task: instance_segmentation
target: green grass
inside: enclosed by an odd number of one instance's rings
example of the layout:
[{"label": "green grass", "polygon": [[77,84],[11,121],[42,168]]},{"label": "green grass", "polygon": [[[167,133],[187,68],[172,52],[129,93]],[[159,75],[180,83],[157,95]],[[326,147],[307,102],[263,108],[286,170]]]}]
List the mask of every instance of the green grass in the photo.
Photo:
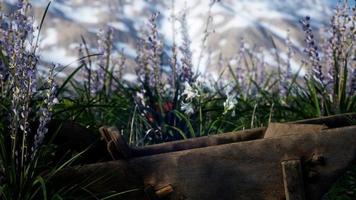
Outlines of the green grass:
[{"label": "green grass", "polygon": [[[310,75],[305,78],[300,76],[299,72],[293,74],[291,78],[283,82],[285,77],[284,66],[280,61],[281,56],[276,53],[276,59],[279,64],[278,69],[266,70],[262,82],[252,73],[257,70],[257,52],[248,52],[242,56],[238,65],[246,71],[241,81],[239,72],[230,65],[225,66],[216,82],[206,79],[198,81],[202,74],[196,74],[188,81],[184,81],[184,76],[177,63],[172,62],[169,70],[163,71],[158,48],[152,39],[144,40],[139,61],[133,66],[127,66],[124,58],[114,58],[109,35],[104,40],[106,47],[105,52],[95,54],[90,52],[86,39],[81,37],[83,49],[82,55],[73,63],[76,67],[59,85],[55,94],[58,102],[51,111],[53,119],[78,123],[90,129],[95,130],[104,125],[115,126],[119,129],[131,146],[140,146],[258,127],[267,126],[269,122],[284,122],[356,111],[356,95],[350,88],[351,71],[354,63],[352,53],[354,40],[348,38],[342,46],[343,57],[334,49],[330,58],[333,60],[333,81],[328,85],[322,84]],[[25,200],[38,199],[110,199],[122,194],[114,191],[109,194],[93,194],[79,185],[86,185],[90,183],[82,183],[75,186],[56,188],[51,182],[61,169],[72,165],[84,152],[71,153],[62,160],[54,160],[54,155],[59,147],[49,142],[42,144],[37,152],[29,155],[25,153],[32,145],[31,141],[22,136],[20,131],[14,131],[17,138],[14,143],[9,128],[11,121],[13,87],[19,87],[6,80],[0,84],[0,116],[8,116],[0,118],[0,198]],[[329,199],[355,199],[355,170],[351,169],[328,193]],[[39,85],[39,90],[28,98],[24,104],[29,106],[31,111],[28,122],[34,127],[40,119],[38,115],[41,105],[46,104],[40,94],[46,90],[45,85]],[[115,73],[114,59],[119,59],[121,67],[142,68],[143,79],[133,84],[124,81],[121,74]],[[13,65],[12,58],[8,58],[5,49],[0,48],[0,61],[7,66]],[[40,24],[41,29],[50,4],[48,3]],[[38,83],[47,83],[45,77],[38,77]],[[231,79],[230,84],[222,83],[221,79]],[[301,67],[311,70],[312,66],[307,64]],[[57,69],[57,73],[69,67],[70,65]],[[177,55],[173,55],[170,60],[177,60]],[[167,85],[172,89],[163,89]],[[34,129],[28,134],[35,134]],[[161,38],[151,37],[158,41]],[[151,30],[153,34],[159,30]],[[97,87],[94,95],[93,87]],[[16,141],[22,139],[22,144]],[[25,155],[32,157],[24,159]],[[138,93],[142,94],[139,100]],[[34,56],[37,48],[34,48]]]}]

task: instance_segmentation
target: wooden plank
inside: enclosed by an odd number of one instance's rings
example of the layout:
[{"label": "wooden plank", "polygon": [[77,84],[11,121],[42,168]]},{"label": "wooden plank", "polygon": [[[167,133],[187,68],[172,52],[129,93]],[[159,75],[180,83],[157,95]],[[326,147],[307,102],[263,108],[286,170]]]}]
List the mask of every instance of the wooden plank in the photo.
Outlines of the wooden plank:
[{"label": "wooden plank", "polygon": [[148,199],[149,200],[159,200],[159,198],[156,194],[154,187],[151,185],[150,185],[146,187],[145,188],[144,190],[146,195]]},{"label": "wooden plank", "polygon": [[281,123],[270,123],[265,133],[264,138],[280,137],[288,135],[304,133],[319,133],[323,130],[324,130],[329,128],[325,125],[313,124],[299,124]]},{"label": "wooden plank", "polygon": [[356,119],[356,113],[348,113],[346,114],[341,114],[337,115],[327,116],[311,119],[302,120],[293,122],[289,122],[289,123],[302,124],[323,124],[331,128],[345,127],[346,126],[355,125]]},{"label": "wooden plank", "polygon": [[[129,148],[118,131],[114,128],[110,127],[101,127],[100,130],[106,141],[112,141],[112,139],[116,140],[115,144],[118,152],[114,152],[111,148],[114,144],[108,144],[108,148],[113,158],[118,159],[126,159],[135,157],[139,157],[159,154],[190,149],[201,148],[205,147],[237,142],[253,140],[263,138],[264,133],[266,129],[265,127],[234,132],[215,135],[206,136],[197,138],[193,138],[189,139],[147,146],[139,148]],[[111,134],[111,138],[107,137]]]},{"label": "wooden plank", "polygon": [[[305,187],[306,199],[311,200],[319,199],[345,170],[352,163],[356,161],[356,126],[325,130],[318,134],[304,133],[278,138],[261,139],[252,141],[232,143],[220,145],[142,157],[130,159],[126,161],[122,160],[83,166],[76,168],[72,168],[70,173],[64,171],[58,175],[61,180],[53,179],[58,187],[62,184],[67,185],[74,179],[77,183],[87,178],[89,174],[99,177],[106,173],[111,175],[107,180],[98,182],[86,188],[91,192],[120,191],[135,188],[144,188],[144,186],[153,185],[156,189],[171,184],[175,191],[169,196],[171,200],[187,199],[192,200],[211,199],[238,200],[269,200],[284,199],[285,195],[281,162],[285,160],[302,159],[302,164],[318,155],[323,155],[326,164],[320,165],[312,165],[308,167],[319,175],[312,180],[305,179]],[[143,194],[138,194],[133,198],[117,198],[129,200],[143,200],[147,197]]]},{"label": "wooden plank", "polygon": [[281,164],[282,166],[283,176],[284,188],[285,192],[286,200],[305,200],[305,196],[304,185],[303,179],[302,168],[300,160],[291,160],[287,161],[283,161]]},{"label": "wooden plank", "polygon": [[126,159],[131,157],[131,153],[132,149],[129,146],[125,141],[123,137],[117,128],[113,127],[110,127],[104,126],[99,129],[99,131],[106,142],[107,146],[107,149],[113,160],[122,159]]},{"label": "wooden plank", "polygon": [[[165,153],[190,149],[200,148],[238,142],[249,141],[264,138],[279,137],[285,135],[294,134],[302,132],[317,133],[324,129],[331,127],[348,126],[352,121],[352,119],[356,120],[356,113],[350,113],[352,114],[347,114],[331,116],[313,119],[299,121],[286,123],[271,123],[268,129],[264,127],[227,133],[196,138],[192,138],[185,140],[176,141],[142,147],[136,148],[129,148],[122,137],[118,136],[119,138],[116,145],[118,150],[118,157],[115,159],[126,159],[135,157],[139,157]],[[114,133],[116,129],[106,127],[107,130],[111,129]],[[114,136],[120,134],[116,131],[117,133],[111,134]],[[111,152],[112,156],[116,152]],[[100,132],[104,132],[102,128]]]},{"label": "wooden plank", "polygon": [[171,185],[167,185],[156,190],[153,185],[146,186],[144,190],[146,195],[149,200],[159,200],[167,197],[171,194],[172,194],[174,190],[172,186]]},{"label": "wooden plank", "polygon": [[188,149],[203,148],[201,147],[214,146],[224,144],[239,142],[245,141],[249,141],[263,138],[266,128],[262,126],[261,128],[257,128],[239,131],[220,134],[205,136],[196,138],[192,138],[184,140],[170,142],[159,144],[146,146],[141,148],[134,149],[134,153],[138,156],[146,156],[161,153],[165,153],[175,151],[179,151]]},{"label": "wooden plank", "polygon": [[157,196],[157,197],[162,198],[164,198],[168,196],[174,192],[174,190],[172,186],[170,185],[166,185],[168,186],[165,186],[159,189],[155,192]]},{"label": "wooden plank", "polygon": [[[141,148],[138,148],[128,149],[123,148],[129,156],[124,156],[116,155],[113,148],[116,144],[109,145],[109,148],[104,140],[99,140],[99,137],[89,129],[69,121],[64,122],[57,120],[52,120],[49,126],[49,131],[45,138],[48,139],[56,135],[54,143],[58,145],[59,149],[57,153],[58,159],[62,158],[62,156],[66,154],[69,149],[75,150],[79,152],[84,150],[89,146],[93,147],[84,155],[80,161],[82,163],[91,163],[101,161],[106,161],[111,160],[111,157],[118,158],[124,158],[139,157],[182,150],[199,148],[237,142],[248,141],[263,138],[266,128],[260,128],[234,132],[208,136],[179,141],[164,143],[165,144],[152,145]],[[290,122],[288,123],[307,124],[324,124],[331,128],[350,125],[350,122],[356,121],[356,113],[338,115],[300,121],[294,122]],[[112,150],[111,155],[107,150],[108,148]]]}]

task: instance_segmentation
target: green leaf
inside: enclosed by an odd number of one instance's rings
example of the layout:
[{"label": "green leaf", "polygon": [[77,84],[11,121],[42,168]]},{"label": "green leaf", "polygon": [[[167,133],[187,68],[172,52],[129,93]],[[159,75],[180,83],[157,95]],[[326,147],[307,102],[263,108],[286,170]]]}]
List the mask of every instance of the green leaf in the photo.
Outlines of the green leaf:
[{"label": "green leaf", "polygon": [[192,138],[196,137],[196,135],[193,127],[190,120],[189,119],[189,118],[182,113],[176,110],[173,111],[173,112],[180,120],[184,120],[186,125],[188,126],[189,132],[191,136],[192,137],[194,137]]},{"label": "green leaf", "polygon": [[138,191],[140,191],[143,189],[133,189],[125,191],[122,192],[118,192],[109,196],[99,199],[101,200],[106,200],[114,198],[122,195],[125,194]]},{"label": "green leaf", "polygon": [[316,110],[316,114],[317,116],[321,116],[320,104],[317,92],[315,88],[314,81],[310,80],[306,82],[308,83],[307,84],[309,91],[310,96]]},{"label": "green leaf", "polygon": [[82,64],[74,70],[65,80],[62,84],[57,91],[56,96],[58,96],[66,86],[71,80],[74,76],[84,65]]},{"label": "green leaf", "polygon": [[181,135],[183,139],[187,139],[187,137],[185,133],[180,129],[176,127],[169,125],[165,125],[168,127],[176,131]]},{"label": "green leaf", "polygon": [[[38,176],[35,180],[33,184],[34,187],[36,184],[40,184],[41,190],[42,188],[43,200],[47,200],[47,191],[45,181],[41,176]],[[31,200],[32,198],[33,200],[33,197],[37,194],[36,193],[32,194]]]}]

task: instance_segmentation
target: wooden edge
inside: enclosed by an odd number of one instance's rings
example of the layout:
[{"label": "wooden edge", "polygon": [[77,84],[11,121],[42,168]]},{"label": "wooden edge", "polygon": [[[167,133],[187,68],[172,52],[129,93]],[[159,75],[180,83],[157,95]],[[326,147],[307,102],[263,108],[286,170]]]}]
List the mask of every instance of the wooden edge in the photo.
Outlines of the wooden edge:
[{"label": "wooden edge", "polygon": [[149,200],[159,200],[159,197],[156,195],[154,187],[151,185],[149,185],[145,187],[144,190],[145,194],[148,199]]},{"label": "wooden edge", "polygon": [[[293,135],[283,138],[273,138],[266,140],[258,140],[245,143],[239,143],[222,145],[218,147],[212,147],[189,150],[189,155],[185,152],[173,152],[169,154],[134,159],[129,161],[116,161],[104,163],[88,165],[85,170],[78,170],[75,172],[85,179],[87,174],[105,172],[112,174],[110,182],[107,182],[102,188],[109,190],[114,184],[117,189],[129,181],[135,180],[130,177],[125,177],[129,174],[139,175],[136,182],[140,182],[144,178],[145,181],[142,186],[148,184],[157,185],[165,176],[172,176],[167,169],[171,169],[176,166],[177,159],[184,159],[188,157],[197,157],[202,158],[202,162],[200,166],[207,166],[207,163],[214,165],[214,158],[218,158],[225,155],[226,152],[240,152],[234,156],[237,165],[246,161],[251,164],[251,158],[255,154],[257,159],[262,152],[265,159],[265,152],[278,148],[279,156],[274,159],[277,167],[266,169],[266,173],[270,170],[276,170],[279,175],[275,182],[269,182],[265,185],[268,193],[271,189],[276,189],[284,198],[285,192],[283,182],[283,169],[282,160],[287,162],[291,158],[296,160],[306,158],[316,152],[318,152],[310,158],[318,162],[323,158],[319,158],[322,154],[329,160],[330,165],[325,166],[320,172],[320,177],[321,181],[311,184],[305,178],[305,189],[306,193],[310,199],[321,199],[313,197],[318,197],[326,191],[337,178],[355,158],[354,144],[355,140],[356,126],[344,128],[326,130],[324,135],[319,134],[297,135]],[[173,183],[175,191],[173,197],[181,191],[182,186],[171,180],[164,179],[165,183]],[[349,148],[341,148],[337,151],[330,150],[343,145],[349,146]],[[181,166],[193,167],[183,160],[182,160]],[[78,175],[76,174],[71,174],[66,178],[70,179]],[[212,157],[209,162],[203,161],[207,157]],[[241,157],[241,152],[246,152],[247,155]],[[267,163],[271,161],[263,159],[261,162]],[[251,153],[252,146],[257,152]],[[209,176],[203,176],[204,179],[210,180]],[[193,162],[197,163],[200,161],[188,159]],[[201,177],[200,171],[195,177]],[[248,178],[248,173],[244,173],[244,177]],[[185,179],[181,179],[185,185],[190,182],[184,183]],[[306,141],[305,143],[295,142],[297,141]],[[303,172],[306,169],[303,162]],[[104,166],[99,170],[98,165]],[[289,145],[279,146],[281,143]],[[186,173],[179,173],[181,177]],[[221,168],[212,168],[218,171]],[[290,144],[294,145],[289,150]],[[209,174],[215,172],[209,170]],[[172,172],[179,172],[173,169]],[[136,187],[134,184],[129,187]],[[264,147],[261,152],[260,147]],[[146,178],[153,177],[152,180]],[[284,157],[285,152],[288,156]],[[97,191],[103,192],[100,190],[92,190]],[[254,159],[258,164],[258,160]],[[197,186],[201,187],[201,183]],[[251,200],[255,196],[251,196]],[[93,170],[88,169],[93,168]]]},{"label": "wooden edge", "polygon": [[[217,135],[206,136],[197,138],[190,138],[190,139],[151,145],[143,147],[137,148],[132,148],[127,144],[122,136],[115,127],[102,126],[99,130],[107,145],[107,149],[114,160],[121,159],[128,159],[134,157],[139,157],[171,152],[205,147],[237,142],[253,140],[263,138],[264,133],[266,129],[265,127],[233,132],[229,133],[225,133]],[[115,149],[111,146],[115,145]],[[112,152],[116,149],[117,152]]]},{"label": "wooden edge", "polygon": [[168,185],[166,186],[165,186],[159,189],[155,192],[156,194],[159,198],[163,198],[169,196],[172,192],[173,194],[174,190],[172,186],[173,185]]},{"label": "wooden edge", "polygon": [[[200,137],[198,138],[192,138],[184,140],[169,142],[160,144],[150,145],[139,148],[132,148],[133,157],[149,156],[149,155],[165,153],[176,151],[180,151],[190,149],[201,148],[205,147],[231,143],[238,142],[249,141],[259,139],[263,139],[265,132],[267,129],[265,126],[260,128],[256,128],[245,130],[214,135]],[[350,123],[346,120],[352,119],[356,119],[356,113],[349,113],[347,114],[343,114],[324,117],[304,120],[299,121],[289,122],[287,123],[306,124],[318,124],[325,125],[330,128],[336,128],[341,127],[350,126]],[[322,131],[329,130],[327,129],[323,129]]]},{"label": "wooden edge", "polygon": [[[267,128],[265,127],[251,129],[239,131],[220,134],[187,139],[183,140],[151,145],[146,146],[137,148],[132,148],[127,144],[122,136],[119,132],[115,127],[110,127],[104,126],[99,129],[101,134],[107,143],[108,144],[111,140],[114,141],[116,147],[119,152],[119,157],[114,159],[126,159],[134,157],[139,157],[172,152],[206,147],[238,142],[249,141],[259,139],[263,139],[265,132]],[[292,122],[287,123],[304,124],[324,124],[330,128],[334,128],[338,127],[349,126],[350,124],[347,119],[356,119],[356,113],[351,113],[347,114],[344,114],[311,119]]]},{"label": "wooden edge", "polygon": [[145,191],[146,197],[150,200],[158,200],[166,197],[173,193],[174,191],[173,187],[171,185],[167,185],[161,188],[157,189],[155,189],[155,187],[151,185],[149,185],[144,188],[144,193]]},{"label": "wooden edge", "polygon": [[304,185],[303,177],[302,168],[300,160],[291,160],[287,161],[284,161],[281,163],[282,167],[283,177],[284,188],[285,192],[286,200],[306,200],[305,196]]},{"label": "wooden edge", "polygon": [[258,128],[240,131],[215,135],[199,137],[197,138],[192,138],[184,140],[169,142],[160,144],[150,145],[144,147],[138,148],[132,148],[132,153],[133,157],[139,157],[152,155],[186,150],[191,149],[202,148],[210,146],[213,146],[225,144],[245,141],[249,141],[263,138],[266,128],[262,127],[263,128]]},{"label": "wooden edge", "polygon": [[348,126],[352,125],[352,122],[356,122],[356,113],[345,113],[347,114],[343,114],[328,116],[310,119],[296,121],[292,122],[288,122],[288,123],[305,124],[324,124],[330,128],[335,128],[339,127]]},{"label": "wooden edge", "polygon": [[119,131],[114,127],[110,127],[104,126],[99,128],[99,131],[106,142],[107,144],[107,149],[109,153],[114,160],[121,159],[127,159],[131,157],[131,149],[122,136]]}]

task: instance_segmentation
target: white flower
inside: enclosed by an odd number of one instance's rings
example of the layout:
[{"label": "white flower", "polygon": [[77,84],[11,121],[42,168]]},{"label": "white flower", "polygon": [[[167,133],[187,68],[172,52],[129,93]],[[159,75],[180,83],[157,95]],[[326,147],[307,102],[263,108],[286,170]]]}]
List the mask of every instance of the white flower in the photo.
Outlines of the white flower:
[{"label": "white flower", "polygon": [[59,100],[55,97],[53,100],[53,104],[58,104],[59,102]]},{"label": "white flower", "polygon": [[187,82],[185,82],[184,85],[184,90],[182,94],[183,96],[185,95],[186,97],[184,98],[188,101],[190,101],[196,97],[199,97],[199,91],[196,89],[191,87],[189,83]]},{"label": "white flower", "polygon": [[145,106],[145,104],[144,91],[142,92],[137,92],[136,95],[137,98],[142,105]]},{"label": "white flower", "polygon": [[224,114],[225,114],[229,111],[234,109],[238,102],[237,103],[236,97],[232,95],[228,95],[226,101],[224,103]]},{"label": "white flower", "polygon": [[181,109],[185,112],[183,113],[190,115],[188,114],[193,114],[194,112],[193,105],[190,103],[183,103],[181,107]]},{"label": "white flower", "polygon": [[226,95],[226,96],[230,97],[228,96],[233,96],[229,94],[232,93],[234,90],[233,86],[230,85],[232,84],[227,84],[223,89],[223,90]]}]

